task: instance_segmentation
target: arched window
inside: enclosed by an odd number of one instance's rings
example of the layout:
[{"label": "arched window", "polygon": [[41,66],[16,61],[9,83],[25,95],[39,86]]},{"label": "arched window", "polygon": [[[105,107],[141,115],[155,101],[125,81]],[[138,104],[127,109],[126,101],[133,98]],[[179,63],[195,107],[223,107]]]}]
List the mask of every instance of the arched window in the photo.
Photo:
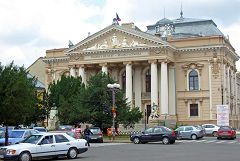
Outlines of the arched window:
[{"label": "arched window", "polygon": [[190,73],[189,71],[189,88],[190,92],[192,90],[199,90],[199,84],[198,75],[197,71],[193,69]]},{"label": "arched window", "polygon": [[122,89],[125,90],[126,88],[126,71],[124,71],[122,75]]},{"label": "arched window", "polygon": [[151,76],[150,69],[148,69],[145,76],[146,90],[146,92],[151,92]]}]

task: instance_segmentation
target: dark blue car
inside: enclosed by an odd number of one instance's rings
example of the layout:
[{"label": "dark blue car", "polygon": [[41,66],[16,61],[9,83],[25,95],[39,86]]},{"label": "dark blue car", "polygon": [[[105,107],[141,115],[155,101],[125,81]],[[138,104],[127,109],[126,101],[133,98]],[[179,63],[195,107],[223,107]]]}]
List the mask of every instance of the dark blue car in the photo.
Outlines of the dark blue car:
[{"label": "dark blue car", "polygon": [[176,135],[174,131],[164,126],[159,126],[155,127],[152,127],[147,129],[141,133],[137,134],[134,134],[130,136],[130,140],[135,144],[144,143],[142,144],[149,142],[155,142],[162,141],[163,144],[174,144],[176,139]]},{"label": "dark blue car", "polygon": [[[18,143],[22,141],[26,138],[32,135],[32,134],[36,134],[40,132],[37,131],[32,129],[15,129],[17,130],[13,130],[9,131],[8,137],[9,136],[8,140],[8,144],[10,145]],[[0,146],[4,146],[5,144],[5,138],[0,138]]]}]

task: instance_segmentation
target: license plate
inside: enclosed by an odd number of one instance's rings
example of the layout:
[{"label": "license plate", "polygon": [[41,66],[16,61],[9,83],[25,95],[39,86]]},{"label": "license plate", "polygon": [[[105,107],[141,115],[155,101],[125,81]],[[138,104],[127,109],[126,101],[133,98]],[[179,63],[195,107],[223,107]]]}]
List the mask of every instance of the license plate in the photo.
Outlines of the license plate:
[{"label": "license plate", "polygon": [[4,156],[2,155],[0,155],[0,158],[4,158]]}]

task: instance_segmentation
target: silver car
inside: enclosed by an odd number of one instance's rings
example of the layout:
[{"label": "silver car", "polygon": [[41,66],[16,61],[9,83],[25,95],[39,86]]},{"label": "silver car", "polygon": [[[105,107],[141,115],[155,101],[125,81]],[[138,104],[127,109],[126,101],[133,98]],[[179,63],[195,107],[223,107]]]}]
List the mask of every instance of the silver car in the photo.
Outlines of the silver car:
[{"label": "silver car", "polygon": [[204,135],[204,131],[201,129],[197,127],[193,126],[180,126],[182,127],[178,127],[175,131],[177,132],[177,138],[180,139],[191,139],[195,140],[203,137]]}]

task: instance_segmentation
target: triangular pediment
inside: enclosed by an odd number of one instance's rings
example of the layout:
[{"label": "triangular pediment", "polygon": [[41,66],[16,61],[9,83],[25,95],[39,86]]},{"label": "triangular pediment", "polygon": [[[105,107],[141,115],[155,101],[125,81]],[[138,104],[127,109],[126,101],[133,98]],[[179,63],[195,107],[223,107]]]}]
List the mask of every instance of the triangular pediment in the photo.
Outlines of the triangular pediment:
[{"label": "triangular pediment", "polygon": [[102,30],[88,37],[82,41],[75,45],[65,51],[66,54],[70,54],[73,52],[95,51],[100,50],[115,49],[143,47],[151,47],[156,46],[167,45],[168,43],[162,40],[158,37],[141,31],[140,30],[134,29],[128,27],[117,25],[110,25]]}]

